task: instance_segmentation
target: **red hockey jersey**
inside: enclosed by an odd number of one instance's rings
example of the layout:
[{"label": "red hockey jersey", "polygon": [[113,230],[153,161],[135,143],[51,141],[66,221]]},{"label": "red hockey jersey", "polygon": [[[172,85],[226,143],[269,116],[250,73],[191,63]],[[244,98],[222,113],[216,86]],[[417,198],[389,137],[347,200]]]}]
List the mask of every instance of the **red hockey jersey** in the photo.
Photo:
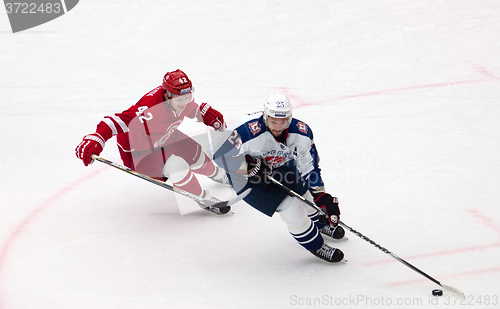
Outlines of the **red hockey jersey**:
[{"label": "red hockey jersey", "polygon": [[97,132],[106,140],[116,135],[118,145],[124,152],[143,151],[148,151],[163,146],[168,140],[171,135],[183,121],[184,117],[195,118],[201,122],[203,119],[198,106],[193,100],[187,104],[185,108],[182,112],[178,112],[170,108],[164,103],[163,88],[159,86],[142,97],[137,103],[121,113],[116,113],[110,116],[106,116],[97,126]]}]

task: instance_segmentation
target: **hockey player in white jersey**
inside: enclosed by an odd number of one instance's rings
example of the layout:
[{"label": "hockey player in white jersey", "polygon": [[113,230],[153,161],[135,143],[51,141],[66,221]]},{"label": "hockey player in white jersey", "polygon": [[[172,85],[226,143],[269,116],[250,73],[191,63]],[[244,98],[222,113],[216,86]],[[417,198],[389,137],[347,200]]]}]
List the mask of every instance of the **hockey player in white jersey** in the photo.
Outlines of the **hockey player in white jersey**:
[{"label": "hockey player in white jersey", "polygon": [[[319,258],[334,263],[343,260],[344,256],[342,251],[325,243],[322,234],[337,240],[343,238],[345,233],[342,227],[338,225],[340,214],[337,198],[326,193],[319,166],[319,157],[313,139],[313,133],[307,124],[292,117],[292,106],[286,94],[271,94],[264,106],[264,111],[247,115],[241,120],[242,124],[236,127],[232,133],[216,152],[214,158],[218,165],[224,167],[229,175],[233,187],[238,194],[249,188],[253,189],[243,200],[264,214],[270,216],[277,212],[286,224],[291,235],[306,249]],[[268,174],[287,187],[298,193],[307,199],[313,201],[326,212],[326,217],[313,208],[305,205],[297,198],[291,196],[267,178]]]}]

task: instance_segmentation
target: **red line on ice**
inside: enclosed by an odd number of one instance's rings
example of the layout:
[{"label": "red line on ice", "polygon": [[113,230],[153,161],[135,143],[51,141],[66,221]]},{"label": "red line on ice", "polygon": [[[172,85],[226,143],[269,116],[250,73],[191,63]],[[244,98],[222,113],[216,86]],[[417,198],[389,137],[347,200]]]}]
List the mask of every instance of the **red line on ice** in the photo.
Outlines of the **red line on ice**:
[{"label": "red line on ice", "polygon": [[[432,257],[441,256],[466,252],[484,250],[493,248],[500,247],[500,243],[493,244],[485,245],[469,247],[442,251],[417,255],[402,258],[407,260]],[[383,260],[375,261],[364,263],[364,265],[369,266],[373,265],[389,263],[397,260],[394,259],[385,259]]]},{"label": "red line on ice", "polygon": [[484,75],[484,78],[451,82],[429,84],[412,86],[376,91],[369,92],[350,95],[346,95],[318,101],[307,102],[299,96],[293,93],[291,89],[286,87],[279,87],[280,91],[286,93],[293,102],[293,107],[298,108],[319,105],[327,103],[361,97],[366,97],[391,93],[416,90],[428,88],[434,88],[457,85],[464,84],[468,84],[485,82],[497,80],[500,80],[500,78],[496,76],[491,72],[487,70],[483,67],[477,64],[471,64],[475,69],[475,70]]},{"label": "red line on ice", "polygon": [[489,218],[483,214],[479,211],[475,209],[466,210],[469,212],[469,213],[481,221],[482,221],[483,224],[500,233],[500,226],[499,226],[496,224]]},{"label": "red line on ice", "polygon": [[[412,259],[433,257],[454,254],[462,253],[466,252],[473,251],[485,250],[493,248],[500,247],[500,243],[494,243],[492,244],[475,246],[449,250],[440,251],[436,252],[410,256],[404,259]],[[500,227],[487,217],[479,211],[474,209],[471,209],[466,211],[470,213],[475,217],[481,220],[483,224],[500,233]],[[391,259],[386,259],[382,260],[364,263],[365,266],[374,265],[388,263],[395,260]]]},{"label": "red line on ice", "polygon": [[[8,253],[16,241],[34,219],[47,208],[55,203],[59,199],[73,190],[85,182],[91,179],[104,170],[104,168],[100,168],[87,175],[80,178],[61,189],[51,196],[49,197],[31,211],[13,230],[6,238],[5,242],[0,249],[0,282],[1,284],[3,271]],[[4,309],[3,296],[0,289],[0,309]]]},{"label": "red line on ice", "polygon": [[[442,278],[449,278],[466,276],[479,275],[477,274],[496,272],[500,271],[500,266],[496,267],[495,267],[477,270],[458,273],[442,276]],[[424,277],[416,279],[403,281],[399,281],[387,284],[389,285],[387,286],[398,286],[405,285],[422,282],[429,280]],[[439,280],[442,284],[441,280]]]}]

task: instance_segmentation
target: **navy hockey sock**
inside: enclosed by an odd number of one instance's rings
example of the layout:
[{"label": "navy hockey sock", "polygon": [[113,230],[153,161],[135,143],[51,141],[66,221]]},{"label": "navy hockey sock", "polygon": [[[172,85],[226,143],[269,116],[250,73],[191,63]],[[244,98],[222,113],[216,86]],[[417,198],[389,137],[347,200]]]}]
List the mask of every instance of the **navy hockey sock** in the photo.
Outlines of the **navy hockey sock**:
[{"label": "navy hockey sock", "polygon": [[326,226],[325,224],[319,221],[319,212],[316,212],[313,214],[308,215],[308,216],[314,224],[315,224],[317,228],[321,230],[322,228]]},{"label": "navy hockey sock", "polygon": [[304,232],[299,234],[295,234],[291,233],[291,234],[299,243],[302,246],[306,249],[310,251],[315,251],[319,249],[323,244],[323,239],[316,225],[312,222],[308,229]]}]

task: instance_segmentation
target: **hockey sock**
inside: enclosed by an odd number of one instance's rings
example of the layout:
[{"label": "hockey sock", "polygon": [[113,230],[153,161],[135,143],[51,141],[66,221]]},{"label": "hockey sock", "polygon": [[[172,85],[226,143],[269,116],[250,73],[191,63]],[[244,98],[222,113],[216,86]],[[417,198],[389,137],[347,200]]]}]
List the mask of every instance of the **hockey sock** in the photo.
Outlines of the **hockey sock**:
[{"label": "hockey sock", "polygon": [[207,176],[214,176],[217,171],[216,167],[212,160],[205,154],[202,154],[197,162],[191,166],[191,168],[195,173]]},{"label": "hockey sock", "polygon": [[308,229],[301,233],[297,234],[295,234],[291,232],[290,233],[298,242],[298,243],[306,249],[310,251],[315,251],[322,247],[324,241],[318,229],[313,222],[310,221],[310,225]]},{"label": "hockey sock", "polygon": [[317,227],[308,217],[305,209],[298,199],[288,196],[283,201],[278,208],[277,211],[280,215],[282,220],[287,224],[289,233],[305,248],[310,251],[314,251],[320,248],[323,243],[323,239]]},{"label": "hockey sock", "polygon": [[186,176],[179,181],[175,182],[173,182],[174,187],[196,195],[199,196],[202,194],[203,190],[197,179],[194,174],[191,170],[189,170]]},{"label": "hockey sock", "polygon": [[167,160],[162,170],[162,174],[168,177],[172,182],[175,187],[190,193],[197,195],[201,195],[203,191],[197,179],[191,169],[187,163],[183,158],[173,155]]}]

